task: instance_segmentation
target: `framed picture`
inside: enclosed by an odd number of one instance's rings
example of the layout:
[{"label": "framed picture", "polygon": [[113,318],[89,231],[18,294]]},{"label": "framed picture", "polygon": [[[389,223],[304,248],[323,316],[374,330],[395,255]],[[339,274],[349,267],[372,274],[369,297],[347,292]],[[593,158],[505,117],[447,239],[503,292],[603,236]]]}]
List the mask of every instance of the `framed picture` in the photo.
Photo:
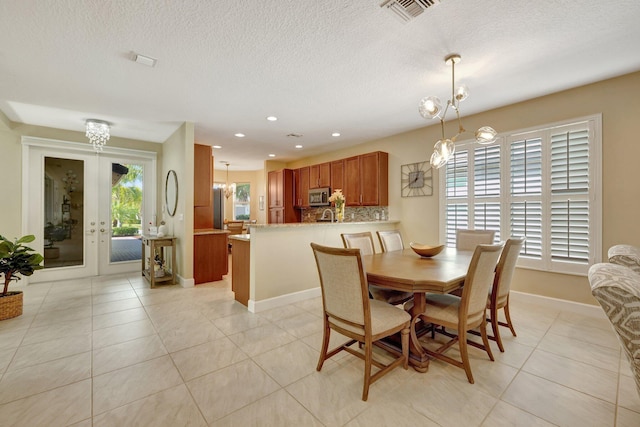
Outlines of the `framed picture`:
[{"label": "framed picture", "polygon": [[70,204],[62,204],[62,211],[63,213],[68,212],[70,212]]},{"label": "framed picture", "polygon": [[263,211],[264,209],[264,196],[259,196],[259,210]]}]

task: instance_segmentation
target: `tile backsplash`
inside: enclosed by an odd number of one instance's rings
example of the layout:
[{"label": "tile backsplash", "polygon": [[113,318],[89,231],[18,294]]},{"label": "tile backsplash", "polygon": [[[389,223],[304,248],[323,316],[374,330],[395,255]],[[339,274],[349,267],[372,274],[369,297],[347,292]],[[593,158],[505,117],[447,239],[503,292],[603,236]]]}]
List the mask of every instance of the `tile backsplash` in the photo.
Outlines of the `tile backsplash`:
[{"label": "tile backsplash", "polygon": [[[344,222],[357,222],[383,220],[388,220],[388,206],[373,206],[365,207],[353,206],[355,207],[346,206]],[[310,208],[302,209],[302,222],[317,222],[322,216],[323,212],[327,209],[331,209],[335,213],[335,207],[317,207],[315,208]],[[327,219],[329,218],[329,214],[327,212]]]}]

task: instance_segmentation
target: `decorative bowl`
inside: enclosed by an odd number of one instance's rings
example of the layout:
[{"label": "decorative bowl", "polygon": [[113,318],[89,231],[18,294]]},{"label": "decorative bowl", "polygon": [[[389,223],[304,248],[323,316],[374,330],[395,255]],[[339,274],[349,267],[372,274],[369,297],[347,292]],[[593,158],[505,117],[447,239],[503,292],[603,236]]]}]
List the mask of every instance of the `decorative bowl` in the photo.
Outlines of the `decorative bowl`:
[{"label": "decorative bowl", "polygon": [[426,245],[420,243],[410,242],[410,246],[414,252],[423,257],[431,257],[436,255],[440,253],[445,247],[445,245],[432,246]]}]

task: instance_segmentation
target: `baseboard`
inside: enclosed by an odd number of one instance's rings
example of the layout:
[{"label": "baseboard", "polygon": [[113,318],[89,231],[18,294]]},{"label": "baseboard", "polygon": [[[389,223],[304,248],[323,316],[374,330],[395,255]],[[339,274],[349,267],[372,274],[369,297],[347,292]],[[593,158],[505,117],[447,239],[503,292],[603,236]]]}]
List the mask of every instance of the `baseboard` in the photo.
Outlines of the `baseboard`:
[{"label": "baseboard", "polygon": [[177,274],[178,282],[183,288],[190,288],[195,286],[195,280],[194,278],[188,279],[183,277]]},{"label": "baseboard", "polygon": [[319,297],[321,296],[321,288],[319,287],[288,294],[259,301],[251,300],[248,301],[248,310],[253,313],[264,311],[308,299]]},{"label": "baseboard", "polygon": [[547,307],[571,312],[582,315],[607,319],[606,315],[602,308],[598,305],[593,305],[581,303],[560,299],[527,293],[520,292],[511,290],[510,293],[510,299],[524,302],[536,304]]}]

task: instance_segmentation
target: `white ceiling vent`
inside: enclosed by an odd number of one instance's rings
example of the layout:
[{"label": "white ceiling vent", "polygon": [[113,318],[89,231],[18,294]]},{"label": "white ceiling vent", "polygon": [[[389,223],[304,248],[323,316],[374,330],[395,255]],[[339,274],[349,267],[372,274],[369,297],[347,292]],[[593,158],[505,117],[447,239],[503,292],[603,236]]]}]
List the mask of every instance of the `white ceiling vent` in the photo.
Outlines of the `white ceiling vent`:
[{"label": "white ceiling vent", "polygon": [[407,22],[415,18],[424,12],[428,8],[440,3],[440,0],[386,0],[379,6],[386,9],[403,22]]}]

